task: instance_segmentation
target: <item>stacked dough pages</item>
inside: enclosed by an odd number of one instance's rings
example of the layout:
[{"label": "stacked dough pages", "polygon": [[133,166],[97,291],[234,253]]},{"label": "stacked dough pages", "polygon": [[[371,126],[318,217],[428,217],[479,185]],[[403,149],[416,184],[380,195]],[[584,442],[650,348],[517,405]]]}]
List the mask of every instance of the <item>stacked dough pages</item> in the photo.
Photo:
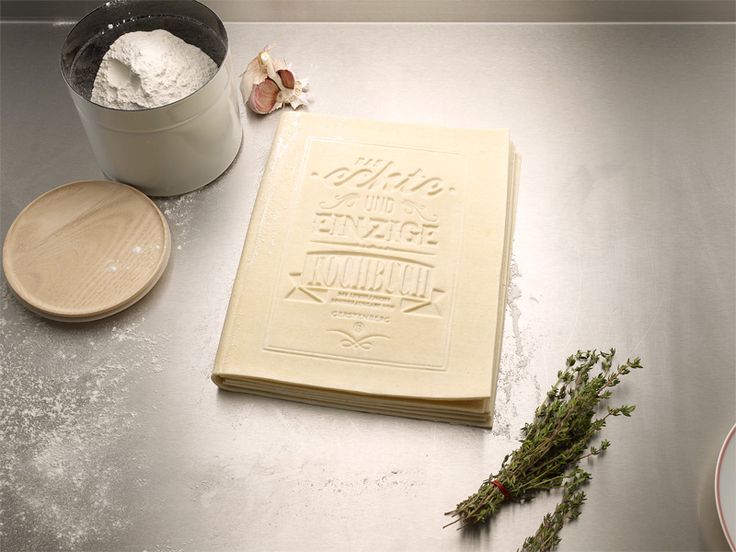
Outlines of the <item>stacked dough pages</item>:
[{"label": "stacked dough pages", "polygon": [[489,427],[492,422],[515,208],[517,157],[506,130],[465,130],[351,119],[291,112],[282,114],[253,212],[219,346],[212,378],[220,388],[326,406]]}]

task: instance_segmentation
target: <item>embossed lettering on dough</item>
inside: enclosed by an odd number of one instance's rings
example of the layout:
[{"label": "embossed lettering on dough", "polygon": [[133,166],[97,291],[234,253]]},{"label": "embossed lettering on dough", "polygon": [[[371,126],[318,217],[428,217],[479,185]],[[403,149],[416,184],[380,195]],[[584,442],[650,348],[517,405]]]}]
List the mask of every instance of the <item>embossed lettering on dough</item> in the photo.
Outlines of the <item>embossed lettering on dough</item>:
[{"label": "embossed lettering on dough", "polygon": [[[307,147],[310,152],[299,187],[301,191],[293,212],[294,226],[269,328],[268,347],[274,350],[429,369],[443,369],[449,343],[448,325],[452,307],[452,292],[462,232],[462,189],[455,186],[467,178],[465,158],[453,153],[372,144],[350,143],[313,139]],[[393,340],[403,341],[421,339],[424,346],[410,355],[392,345]]]},{"label": "embossed lettering on dough", "polygon": [[438,245],[438,224],[418,223],[412,220],[394,220],[380,217],[332,212],[316,212],[313,224],[313,234],[319,237],[337,237],[360,242],[387,243],[394,243],[400,245],[409,245],[433,247]]},{"label": "embossed lettering on dough", "polygon": [[407,195],[414,195],[431,197],[438,196],[450,188],[442,178],[426,174],[421,168],[416,168],[410,172],[399,169],[393,160],[377,160],[358,158],[354,166],[342,166],[333,169],[323,174],[315,173],[312,174],[322,178],[326,185],[338,188],[359,190],[382,191],[394,191]]}]

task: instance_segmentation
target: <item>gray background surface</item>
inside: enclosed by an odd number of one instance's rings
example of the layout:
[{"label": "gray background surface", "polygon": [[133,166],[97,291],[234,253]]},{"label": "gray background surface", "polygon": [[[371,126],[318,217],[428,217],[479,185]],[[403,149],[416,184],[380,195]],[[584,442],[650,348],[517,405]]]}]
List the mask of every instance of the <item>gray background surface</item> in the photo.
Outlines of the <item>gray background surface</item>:
[{"label": "gray background surface", "polygon": [[[226,21],[331,21],[387,21],[522,22],[602,22],[645,22],[708,22],[736,20],[736,4],[731,0],[201,0]],[[45,20],[64,18],[77,19],[100,4],[99,0],[0,0],[0,10],[4,19]]]},{"label": "gray background surface", "polygon": [[[736,27],[729,25],[339,24],[228,23],[235,64],[241,67],[264,45],[271,42],[312,83],[314,112],[463,127],[508,127],[523,158],[511,284],[494,429],[490,431],[307,406],[217,391],[208,378],[252,207],[278,117],[243,114],[246,141],[231,171],[212,185],[183,197],[156,201],[170,221],[174,253],[163,279],[141,303],[108,320],[75,326],[46,321],[27,312],[0,283],[0,427],[2,431],[2,549],[7,550],[515,550],[555,503],[555,495],[505,509],[487,529],[464,533],[442,528],[443,513],[474,490],[516,444],[520,431],[568,354],[579,348],[617,347],[621,357],[641,355],[646,369],[629,377],[617,398],[638,405],[632,420],[616,419],[605,431],[613,446],[589,467],[594,475],[582,517],[564,530],[561,550],[725,550],[713,503],[713,471],[720,444],[735,420],[735,219],[734,188]],[[42,192],[67,181],[101,177],[58,70],[58,52],[69,24],[4,22],[1,31],[0,149],[2,237],[21,208]]]}]

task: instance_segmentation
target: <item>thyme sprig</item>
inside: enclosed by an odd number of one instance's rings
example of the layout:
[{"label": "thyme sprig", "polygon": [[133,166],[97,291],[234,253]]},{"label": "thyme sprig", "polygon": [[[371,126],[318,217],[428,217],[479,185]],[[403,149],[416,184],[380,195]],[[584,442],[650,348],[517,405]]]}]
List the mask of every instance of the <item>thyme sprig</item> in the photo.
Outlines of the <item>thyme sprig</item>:
[{"label": "thyme sprig", "polygon": [[[531,551],[552,550],[559,541],[559,532],[565,522],[577,518],[586,495],[579,488],[590,479],[590,474],[578,467],[579,462],[586,458],[599,455],[610,446],[609,440],[602,440],[598,446],[589,446],[590,442],[605,426],[609,417],[630,416],[636,406],[608,407],[605,414],[599,415],[599,404],[611,397],[613,388],[620,384],[622,376],[642,367],[639,358],[631,359],[613,369],[614,348],[607,352],[579,351],[567,358],[565,369],[558,371],[558,380],[548,392],[545,401],[536,409],[533,421],[522,428],[521,446],[504,458],[500,470],[483,482],[477,492],[461,502],[452,511],[445,513],[456,519],[444,527],[460,522],[460,528],[486,522],[495,515],[505,502],[524,502],[532,500],[538,492],[563,488],[563,499],[553,513],[546,515],[536,534],[525,541],[522,550]],[[500,483],[509,495],[508,499],[495,483]]]},{"label": "thyme sprig", "polygon": [[581,513],[582,506],[586,499],[586,494],[579,488],[589,481],[591,474],[577,467],[563,483],[563,494],[562,499],[553,512],[546,514],[535,534],[527,538],[522,545],[521,552],[543,552],[555,549],[561,540],[559,534],[564,524],[577,518]]}]

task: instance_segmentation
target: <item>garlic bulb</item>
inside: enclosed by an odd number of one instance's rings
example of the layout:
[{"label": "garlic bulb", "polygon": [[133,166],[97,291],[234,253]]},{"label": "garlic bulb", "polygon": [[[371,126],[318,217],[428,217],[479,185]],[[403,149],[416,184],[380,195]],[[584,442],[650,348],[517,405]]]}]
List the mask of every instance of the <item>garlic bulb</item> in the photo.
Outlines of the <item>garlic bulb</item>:
[{"label": "garlic bulb", "polygon": [[295,109],[309,102],[306,94],[307,86],[306,80],[297,80],[294,74],[282,59],[272,57],[269,53],[271,46],[266,46],[248,65],[241,79],[241,92],[247,106],[256,113],[263,114],[271,113],[286,104]]}]

